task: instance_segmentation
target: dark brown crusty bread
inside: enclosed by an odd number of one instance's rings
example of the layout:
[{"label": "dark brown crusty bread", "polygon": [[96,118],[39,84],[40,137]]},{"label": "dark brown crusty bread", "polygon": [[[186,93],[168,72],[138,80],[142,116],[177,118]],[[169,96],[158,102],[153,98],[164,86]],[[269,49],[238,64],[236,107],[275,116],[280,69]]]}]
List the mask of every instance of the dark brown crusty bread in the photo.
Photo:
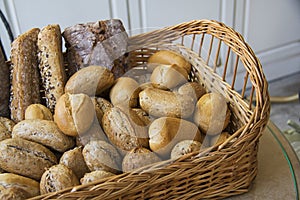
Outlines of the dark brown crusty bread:
[{"label": "dark brown crusty bread", "polygon": [[40,79],[38,67],[37,50],[37,44],[38,34],[40,30],[37,28],[33,28],[18,36],[13,42],[11,46],[11,58],[12,76],[11,99],[10,105],[11,115],[11,119],[17,122],[23,120],[25,116],[25,111],[27,107],[31,104],[36,103],[40,103],[41,100],[40,95]]},{"label": "dark brown crusty bread", "polygon": [[0,116],[7,117],[9,117],[10,113],[9,106],[10,88],[10,77],[9,72],[10,74],[9,67],[6,63],[4,53],[0,47],[0,78],[1,82],[0,87],[0,94],[1,92],[0,99]]},{"label": "dark brown crusty bread", "polygon": [[119,77],[125,73],[125,68],[123,64],[124,57],[123,56],[127,50],[127,46],[128,36],[122,23],[120,19],[110,19],[101,21],[85,23],[86,24],[77,24],[73,26],[66,28],[62,34],[65,40],[66,44],[66,54],[68,66],[68,76],[70,76],[80,69],[87,66],[92,65],[98,65],[103,66],[107,68],[113,72],[116,78]]},{"label": "dark brown crusty bread", "polygon": [[45,95],[46,105],[52,113],[56,104],[57,99],[64,93],[64,87],[66,80],[66,75],[63,58],[62,47],[62,39],[60,26],[57,24],[50,24],[41,29],[40,33],[38,35],[38,51],[39,67],[42,80],[42,85]]}]

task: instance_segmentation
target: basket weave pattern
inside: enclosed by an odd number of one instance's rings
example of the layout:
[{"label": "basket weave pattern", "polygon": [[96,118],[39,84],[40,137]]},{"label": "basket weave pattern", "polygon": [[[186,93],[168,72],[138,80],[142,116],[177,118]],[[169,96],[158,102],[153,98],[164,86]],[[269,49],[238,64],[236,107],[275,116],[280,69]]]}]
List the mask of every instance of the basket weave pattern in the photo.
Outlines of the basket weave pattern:
[{"label": "basket weave pattern", "polygon": [[[204,199],[219,199],[247,192],[256,176],[257,172],[257,155],[259,139],[268,121],[270,109],[268,86],[259,61],[251,49],[240,34],[220,22],[208,20],[195,20],[189,22],[134,36],[130,38],[128,65],[133,67],[142,65],[147,62],[148,57],[158,50],[163,49],[171,49],[183,55],[192,65],[191,80],[203,85],[209,91],[215,91],[221,93],[228,101],[232,113],[230,130],[232,135],[225,143],[187,155],[174,160],[167,160],[126,173],[100,180],[96,182],[67,189],[54,193],[38,196],[33,199],[93,199]],[[242,84],[236,86],[236,77],[239,72],[244,73],[244,79]],[[250,88],[249,101],[245,99],[248,87]],[[234,89],[239,86],[239,90]]]}]

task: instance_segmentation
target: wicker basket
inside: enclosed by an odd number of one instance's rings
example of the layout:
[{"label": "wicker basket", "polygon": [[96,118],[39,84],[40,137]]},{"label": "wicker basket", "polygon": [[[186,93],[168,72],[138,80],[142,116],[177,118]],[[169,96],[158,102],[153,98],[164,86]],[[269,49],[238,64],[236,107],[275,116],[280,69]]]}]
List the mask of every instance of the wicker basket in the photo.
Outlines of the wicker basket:
[{"label": "wicker basket", "polygon": [[[130,38],[129,44],[130,55],[128,61],[129,66],[144,66],[149,56],[159,49],[171,49],[180,53],[193,64],[190,79],[200,83],[209,91],[216,91],[220,93],[228,100],[232,114],[230,130],[232,136],[221,145],[198,151],[174,160],[167,160],[126,173],[106,178],[90,184],[67,189],[57,192],[39,196],[33,199],[111,199],[203,199],[211,198],[218,199],[247,192],[256,176],[257,172],[257,155],[259,139],[268,121],[270,108],[268,86],[259,61],[251,49],[245,42],[242,36],[223,24],[216,21],[206,20],[196,20],[134,36]],[[242,80],[238,79],[242,73]]]}]

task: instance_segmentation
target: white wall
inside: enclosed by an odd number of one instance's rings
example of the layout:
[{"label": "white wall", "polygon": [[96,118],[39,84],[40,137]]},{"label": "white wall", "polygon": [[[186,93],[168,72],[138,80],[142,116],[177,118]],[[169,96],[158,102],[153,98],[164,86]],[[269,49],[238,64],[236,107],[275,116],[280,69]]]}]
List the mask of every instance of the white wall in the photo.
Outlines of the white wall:
[{"label": "white wall", "polygon": [[[66,27],[77,23],[100,20],[111,18],[120,18],[123,22],[125,27],[130,34],[136,34],[150,30],[187,21],[194,19],[214,19],[222,22],[240,32],[253,49],[263,65],[264,71],[268,79],[271,80],[300,71],[300,0],[181,0],[71,0],[0,0],[1,9],[6,13],[11,23],[14,33],[17,35],[33,27],[41,27],[51,23],[56,23],[60,24],[62,29]],[[9,42],[5,37],[6,33],[0,24],[0,35],[7,49],[9,49]]]}]

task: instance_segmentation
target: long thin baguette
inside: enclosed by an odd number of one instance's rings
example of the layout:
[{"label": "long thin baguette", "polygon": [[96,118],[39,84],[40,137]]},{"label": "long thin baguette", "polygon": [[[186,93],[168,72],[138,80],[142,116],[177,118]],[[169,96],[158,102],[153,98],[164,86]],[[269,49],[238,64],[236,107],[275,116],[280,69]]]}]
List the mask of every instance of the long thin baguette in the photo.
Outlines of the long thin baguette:
[{"label": "long thin baguette", "polygon": [[63,64],[62,41],[61,30],[59,24],[53,24],[45,27],[41,30],[38,36],[38,46],[39,54],[38,52],[39,65],[42,81],[42,85],[45,92],[46,105],[53,113],[56,103],[57,99],[64,93],[64,87],[66,79],[66,74],[65,69]]},{"label": "long thin baguette", "polygon": [[16,38],[12,44],[11,51],[12,75],[11,101],[10,103],[11,119],[17,122],[23,120],[25,116],[25,110],[30,104],[37,103],[41,103],[40,92],[40,78],[38,69],[37,50],[37,42],[38,34],[40,30],[37,28],[33,28],[22,34]]}]

